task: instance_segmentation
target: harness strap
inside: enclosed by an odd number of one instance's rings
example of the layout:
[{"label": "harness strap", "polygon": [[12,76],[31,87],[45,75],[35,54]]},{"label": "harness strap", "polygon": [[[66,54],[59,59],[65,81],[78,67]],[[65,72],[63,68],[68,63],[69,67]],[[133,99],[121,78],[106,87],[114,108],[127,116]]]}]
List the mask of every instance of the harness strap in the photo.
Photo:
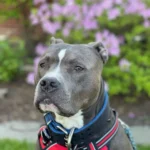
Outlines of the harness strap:
[{"label": "harness strap", "polygon": [[115,136],[117,132],[119,127],[119,122],[117,118],[115,122],[115,123],[111,130],[106,133],[103,137],[96,142],[96,144],[99,149],[106,145],[114,136],[114,134]]},{"label": "harness strap", "polygon": [[[115,122],[115,123],[111,129],[102,137],[99,139],[91,141],[89,144],[79,148],[78,147],[75,149],[80,149],[85,150],[83,149],[96,150],[109,150],[109,143],[114,136],[115,136],[117,132],[119,127],[119,122],[117,118]],[[67,148],[59,144],[49,140],[49,142],[48,140],[46,144],[45,142],[50,135],[48,131],[46,126],[42,126],[39,131],[39,142],[41,149],[42,150],[67,150]],[[44,135],[44,136],[41,135],[45,134]]]},{"label": "harness strap", "polygon": [[136,144],[133,137],[129,126],[124,122],[120,119],[119,120],[119,121],[124,129],[127,136],[129,140],[130,141],[133,148],[133,150],[137,150]]}]

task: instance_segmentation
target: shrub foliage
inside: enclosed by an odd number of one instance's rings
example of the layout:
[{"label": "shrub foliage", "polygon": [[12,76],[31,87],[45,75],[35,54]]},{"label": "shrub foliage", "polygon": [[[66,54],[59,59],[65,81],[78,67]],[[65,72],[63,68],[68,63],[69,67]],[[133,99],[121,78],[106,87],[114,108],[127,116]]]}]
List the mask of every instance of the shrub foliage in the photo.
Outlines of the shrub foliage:
[{"label": "shrub foliage", "polygon": [[23,42],[19,41],[15,42],[9,41],[1,41],[0,44],[0,82],[7,82],[12,80],[16,78],[16,76],[20,75],[22,69],[21,68],[23,64],[23,57],[25,53],[24,46]]},{"label": "shrub foliage", "polygon": [[[137,97],[143,95],[150,96],[150,43],[150,15],[149,2],[145,0],[146,1],[134,0],[135,1],[127,0],[116,0],[112,1],[108,0],[94,1],[68,0],[57,2],[48,1],[42,0],[33,0],[34,7],[31,11],[30,19],[33,26],[40,25],[43,30],[43,32],[49,35],[46,42],[48,43],[51,36],[62,38],[67,42],[72,43],[86,43],[91,42],[97,40],[102,41],[107,48],[110,56],[110,58],[108,62],[104,68],[103,76],[105,80],[108,84],[109,90],[110,95],[128,95],[131,97]],[[38,56],[42,54],[45,48],[45,44],[41,43],[35,48]]]}]

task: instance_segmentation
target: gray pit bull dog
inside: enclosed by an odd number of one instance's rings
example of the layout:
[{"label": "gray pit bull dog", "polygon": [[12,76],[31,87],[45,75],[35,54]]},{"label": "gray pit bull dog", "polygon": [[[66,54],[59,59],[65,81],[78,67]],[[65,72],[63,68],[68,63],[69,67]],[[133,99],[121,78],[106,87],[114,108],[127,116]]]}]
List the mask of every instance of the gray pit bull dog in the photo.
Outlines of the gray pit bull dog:
[{"label": "gray pit bull dog", "polygon": [[[108,52],[104,47],[101,42],[95,42],[87,44],[68,44],[63,42],[63,40],[59,39],[52,38],[52,44],[41,58],[38,67],[37,73],[35,79],[37,85],[36,86],[34,102],[35,106],[43,113],[47,112],[51,112],[54,117],[56,122],[60,123],[65,129],[71,129],[74,127],[80,129],[91,121],[98,113],[102,109],[103,103],[104,89],[102,77],[101,77],[103,66],[108,60]],[[119,126],[117,132],[114,136],[109,143],[109,150],[133,150],[130,142],[122,126],[119,121]],[[102,118],[102,120],[110,120],[106,122],[104,129],[98,128],[96,133],[91,137],[98,137],[101,130],[110,129],[115,119],[114,113],[109,105],[109,118]],[[37,149],[40,149],[38,144]]]}]

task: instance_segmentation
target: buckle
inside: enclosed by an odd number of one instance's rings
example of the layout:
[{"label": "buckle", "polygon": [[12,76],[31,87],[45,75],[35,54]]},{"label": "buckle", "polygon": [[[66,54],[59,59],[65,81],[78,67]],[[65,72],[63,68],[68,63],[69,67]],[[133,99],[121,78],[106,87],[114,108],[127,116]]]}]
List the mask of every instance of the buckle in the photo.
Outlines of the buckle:
[{"label": "buckle", "polygon": [[48,129],[46,128],[44,129],[40,132],[42,139],[43,144],[46,145],[50,142],[48,141],[51,141],[51,137],[48,132]]},{"label": "buckle", "polygon": [[[67,142],[65,144],[68,149],[69,150],[73,149],[72,148],[72,144],[71,143],[74,131],[75,131],[75,128],[72,128],[68,136],[67,134],[66,137],[63,139]],[[76,147],[76,146],[75,145],[75,147]],[[75,148],[74,147],[74,149],[75,149]]]},{"label": "buckle", "polygon": [[[64,139],[65,143],[65,147],[66,146],[68,150],[74,150],[77,148],[77,144],[74,148],[72,148],[72,144],[71,143],[72,139],[75,129],[76,128],[72,128],[68,134],[68,131],[67,130],[58,124],[55,124],[55,127],[62,131],[65,135]],[[46,124],[48,125],[52,123],[54,122],[52,121],[56,122],[50,117],[49,116],[47,120],[46,118]],[[44,116],[45,117],[48,113],[45,113]]]},{"label": "buckle", "polygon": [[61,130],[61,131],[65,133],[65,139],[64,137],[65,142],[65,146],[66,146],[68,150],[74,150],[77,148],[77,144],[74,148],[75,149],[72,149],[72,144],[71,143],[74,131],[75,131],[75,128],[72,128],[69,133],[62,127],[58,125],[57,128]]}]

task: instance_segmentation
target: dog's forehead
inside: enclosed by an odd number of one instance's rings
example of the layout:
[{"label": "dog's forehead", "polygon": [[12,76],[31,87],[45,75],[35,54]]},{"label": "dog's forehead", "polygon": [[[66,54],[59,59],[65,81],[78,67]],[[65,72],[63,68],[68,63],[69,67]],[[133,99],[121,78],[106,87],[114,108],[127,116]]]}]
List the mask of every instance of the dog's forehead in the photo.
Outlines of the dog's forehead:
[{"label": "dog's forehead", "polygon": [[78,58],[82,58],[86,59],[87,58],[88,60],[89,56],[91,59],[93,55],[93,51],[91,50],[92,48],[87,44],[70,44],[63,43],[59,44],[54,44],[49,47],[45,54],[45,55],[53,57],[59,57],[60,52],[65,49],[66,50],[64,56],[64,58],[73,59]]}]

